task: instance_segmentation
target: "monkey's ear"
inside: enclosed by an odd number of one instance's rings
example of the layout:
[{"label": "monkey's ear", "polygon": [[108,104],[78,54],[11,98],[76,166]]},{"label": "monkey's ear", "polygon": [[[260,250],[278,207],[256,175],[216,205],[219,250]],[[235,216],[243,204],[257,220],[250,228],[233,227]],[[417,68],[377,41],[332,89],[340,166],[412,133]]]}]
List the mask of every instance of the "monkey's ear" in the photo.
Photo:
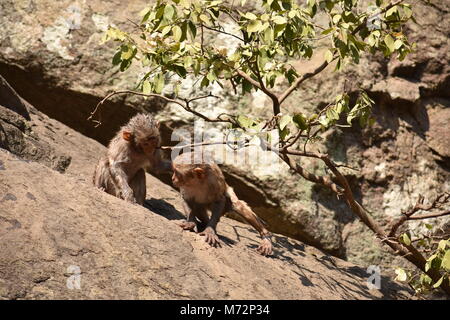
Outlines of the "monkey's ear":
[{"label": "monkey's ear", "polygon": [[194,168],[193,170],[196,174],[199,179],[203,179],[205,176],[205,171],[201,168]]},{"label": "monkey's ear", "polygon": [[123,131],[122,134],[123,139],[127,141],[131,141],[132,139],[132,133],[129,131]]},{"label": "monkey's ear", "polygon": [[158,130],[160,127],[160,122],[158,121],[156,121],[155,125]]}]

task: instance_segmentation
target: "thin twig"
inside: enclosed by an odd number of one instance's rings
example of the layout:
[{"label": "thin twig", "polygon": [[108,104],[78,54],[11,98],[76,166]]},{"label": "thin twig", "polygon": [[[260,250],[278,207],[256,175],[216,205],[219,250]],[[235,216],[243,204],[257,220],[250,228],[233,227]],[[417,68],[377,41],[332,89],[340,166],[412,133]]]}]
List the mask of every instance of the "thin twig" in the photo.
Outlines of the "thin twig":
[{"label": "thin twig", "polygon": [[102,122],[93,119],[94,116],[98,111],[101,105],[102,105],[109,99],[114,95],[123,94],[130,94],[148,97],[155,97],[160,98],[170,103],[174,103],[180,106],[187,111],[203,119],[208,122],[222,122],[235,124],[235,120],[231,118],[227,119],[220,118],[212,119],[194,110],[190,107],[190,103],[197,100],[211,97],[216,98],[220,98],[216,96],[210,94],[183,100],[169,98],[163,95],[153,93],[147,94],[140,92],[129,90],[123,90],[121,91],[115,91],[109,94],[98,103],[95,108],[90,114],[87,120],[91,120],[96,123],[96,127],[100,125]]}]

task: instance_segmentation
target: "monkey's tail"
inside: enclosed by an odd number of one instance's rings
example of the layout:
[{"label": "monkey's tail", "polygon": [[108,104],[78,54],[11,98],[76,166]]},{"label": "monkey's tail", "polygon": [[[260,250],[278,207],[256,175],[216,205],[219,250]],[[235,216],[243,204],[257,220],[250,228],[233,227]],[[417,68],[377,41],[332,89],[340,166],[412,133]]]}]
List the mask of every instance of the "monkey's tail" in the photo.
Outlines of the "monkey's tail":
[{"label": "monkey's tail", "polygon": [[231,210],[242,216],[242,212],[250,212],[259,222],[265,226],[267,226],[267,223],[262,219],[258,216],[256,214],[248,205],[245,201],[239,199],[235,193],[232,187],[228,186],[227,185],[226,196],[230,199],[231,205]]}]

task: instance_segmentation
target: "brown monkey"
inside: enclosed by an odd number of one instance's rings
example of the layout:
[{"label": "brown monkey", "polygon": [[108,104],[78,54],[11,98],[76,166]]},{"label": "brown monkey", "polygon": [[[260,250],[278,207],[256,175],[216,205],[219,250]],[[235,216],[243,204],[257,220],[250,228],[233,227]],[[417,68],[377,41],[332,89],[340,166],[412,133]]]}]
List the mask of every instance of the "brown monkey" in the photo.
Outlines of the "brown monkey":
[{"label": "brown monkey", "polygon": [[156,172],[163,171],[169,171],[171,168],[171,162],[161,158],[160,141],[159,123],[153,119],[150,115],[142,114],[138,114],[131,119],[126,125],[121,128],[109,144],[106,156],[100,159],[94,173],[93,181],[95,186],[103,190],[108,193],[133,203],[144,204],[146,193],[145,169],[148,168]]},{"label": "brown monkey", "polygon": [[[172,180],[175,186],[179,187],[183,200],[183,205],[187,220],[180,225],[185,230],[192,230],[196,227],[205,228],[200,234],[205,236],[205,241],[214,247],[220,244],[219,239],[216,233],[216,227],[221,217],[226,213],[232,211],[240,215],[259,232],[262,239],[257,251],[263,255],[268,255],[272,253],[272,244],[270,238],[270,234],[264,226],[262,222],[244,201],[239,200],[232,188],[226,184],[224,176],[222,172],[212,159],[199,153],[194,153],[188,152],[178,156],[172,163],[173,173]],[[211,219],[208,215],[207,210],[211,210]]]}]

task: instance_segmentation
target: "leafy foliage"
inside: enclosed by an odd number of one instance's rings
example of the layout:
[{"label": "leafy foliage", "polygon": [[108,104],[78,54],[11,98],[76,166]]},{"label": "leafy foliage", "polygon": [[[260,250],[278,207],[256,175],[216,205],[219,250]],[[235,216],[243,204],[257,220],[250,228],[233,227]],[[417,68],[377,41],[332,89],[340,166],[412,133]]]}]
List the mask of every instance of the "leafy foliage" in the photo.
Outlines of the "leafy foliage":
[{"label": "leafy foliage", "polygon": [[[192,76],[199,79],[200,87],[207,87],[214,83],[224,86],[227,81],[235,88],[240,86],[242,94],[261,89],[266,93],[282,79],[292,86],[302,75],[289,63],[294,59],[309,59],[314,54],[318,40],[327,39],[329,47],[324,56],[326,63],[335,62],[335,69],[340,70],[349,60],[358,63],[362,53],[381,51],[387,56],[395,53],[402,60],[411,50],[411,46],[402,32],[402,25],[412,17],[411,5],[401,3],[389,8],[383,1],[376,1],[376,5],[366,10],[359,10],[358,0],[308,0],[302,5],[290,0],[262,0],[255,4],[256,10],[246,11],[244,6],[247,1],[241,1],[241,7],[225,1],[174,0],[170,1],[158,1],[152,6],[143,10],[138,33],[129,34],[114,27],[109,27],[103,41],[113,40],[121,42],[113,59],[113,65],[119,65],[121,72],[125,70],[137,59],[147,71],[138,84],[144,93],[161,93],[166,84],[166,75],[175,74],[182,79]],[[282,116],[278,124],[281,138],[287,139],[292,136],[288,124],[294,124],[298,130],[310,131],[313,126],[319,126],[324,129],[337,125],[343,114],[349,126],[355,118],[363,126],[371,123],[370,114],[373,101],[362,91],[355,104],[350,107],[347,93],[337,96],[334,103],[323,112],[307,116],[298,113]],[[205,40],[205,32],[221,33],[234,38],[238,43],[235,48],[218,47],[214,42]],[[318,26],[314,20],[318,14],[325,14],[329,19],[327,28]],[[259,121],[251,118],[251,121],[237,121],[243,130],[257,126]],[[229,24],[235,25],[236,33],[226,31]]]},{"label": "leafy foliage", "polygon": [[[402,268],[397,268],[395,271],[397,275],[396,280],[403,282],[408,282],[415,290],[418,295],[428,294],[441,286],[444,281],[447,281],[450,285],[450,238],[447,239],[435,240],[431,231],[434,227],[430,224],[425,224],[426,228],[430,230],[428,235],[418,237],[413,241],[416,243],[418,248],[425,252],[430,252],[431,254],[426,258],[425,271],[433,269],[439,273],[442,276],[435,282],[426,274],[419,272],[416,270],[409,270]],[[412,234],[404,233],[400,235],[400,242],[409,246],[412,244],[411,235]]]}]

